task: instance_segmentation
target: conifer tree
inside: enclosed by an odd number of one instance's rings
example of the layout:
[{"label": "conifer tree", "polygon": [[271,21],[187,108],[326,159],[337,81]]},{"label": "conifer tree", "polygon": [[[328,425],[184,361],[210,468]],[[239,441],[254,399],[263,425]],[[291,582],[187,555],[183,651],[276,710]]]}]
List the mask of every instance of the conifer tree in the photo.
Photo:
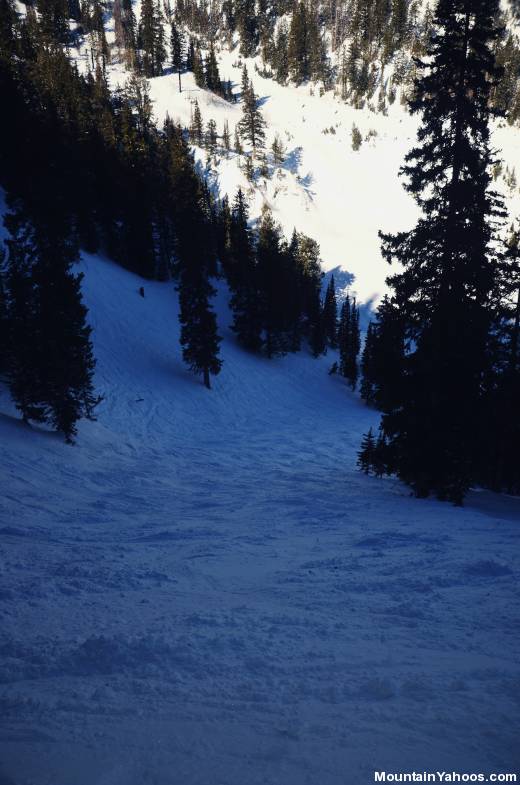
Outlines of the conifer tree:
[{"label": "conifer tree", "polygon": [[160,75],[166,58],[166,53],[164,37],[164,29],[161,11],[157,0],[143,0],[141,7],[141,15],[139,27],[139,45],[142,55],[142,68],[143,72],[146,77],[152,77]]},{"label": "conifer tree", "polygon": [[285,264],[283,242],[280,227],[276,224],[270,210],[265,206],[263,210],[258,232],[257,251],[258,264],[259,286],[261,293],[265,335],[264,341],[265,351],[269,358],[284,354],[289,350],[288,305],[284,283],[284,272]]},{"label": "conifer tree", "polygon": [[361,471],[368,475],[369,475],[373,467],[375,448],[375,441],[372,428],[363,436],[360,450],[358,453],[357,464]]},{"label": "conifer tree", "polygon": [[337,305],[334,276],[332,275],[327,288],[324,301],[322,318],[325,337],[328,346],[333,349],[337,347],[338,343]]},{"label": "conifer tree", "polygon": [[298,85],[310,77],[310,66],[307,11],[305,4],[302,2],[295,2],[292,15],[288,41],[288,69],[290,78]]},{"label": "conifer tree", "polygon": [[271,147],[273,158],[273,162],[275,166],[279,167],[283,165],[285,158],[285,149],[281,140],[277,133]]},{"label": "conifer tree", "polygon": [[184,65],[184,39],[182,34],[178,29],[173,20],[171,26],[170,42],[171,62],[173,70],[178,74],[179,92],[182,92],[182,87],[181,76]]},{"label": "conifer tree", "polygon": [[206,77],[204,64],[204,60],[200,50],[197,46],[193,51],[193,57],[192,68],[196,85],[202,88],[206,88]]},{"label": "conifer tree", "polygon": [[217,130],[217,126],[215,120],[211,119],[208,121],[205,142],[205,146],[210,156],[214,156],[216,154],[218,141]]},{"label": "conifer tree", "polygon": [[213,45],[211,45],[205,64],[205,81],[208,89],[218,94],[223,94],[223,88],[219,72],[215,53]]},{"label": "conifer tree", "polygon": [[168,169],[172,191],[177,197],[174,204],[177,246],[178,286],[179,295],[181,334],[180,339],[184,361],[193,372],[203,376],[204,385],[210,389],[210,376],[219,374],[222,364],[219,354],[220,337],[217,332],[216,316],[209,303],[216,293],[210,281],[210,273],[213,265],[209,219],[205,212],[201,187],[180,128],[173,125],[172,121],[167,119],[164,129],[168,151]]},{"label": "conifer tree", "polygon": [[282,84],[285,84],[289,76],[289,60],[288,56],[289,30],[284,18],[278,27],[276,38],[274,53],[273,66],[277,81]]},{"label": "conifer tree", "polygon": [[203,132],[203,122],[201,113],[199,105],[197,100],[194,101],[192,119],[190,130],[190,135],[192,139],[198,146],[202,146],[203,142],[204,133]]},{"label": "conifer tree", "polygon": [[264,148],[265,142],[265,131],[266,123],[262,115],[258,105],[258,100],[251,85],[250,84],[243,99],[243,105],[242,109],[243,113],[242,117],[238,124],[238,130],[242,138],[249,142],[253,151],[253,155]]},{"label": "conifer tree", "polygon": [[240,39],[240,53],[245,57],[250,57],[254,56],[258,43],[258,20],[250,0],[235,0],[235,17]]},{"label": "conifer tree", "polygon": [[90,337],[91,330],[86,323],[87,310],[81,300],[81,275],[74,275],[71,268],[77,252],[60,215],[49,209],[43,210],[36,221],[30,219],[21,204],[16,204],[13,211],[6,217],[6,225],[10,233],[7,245],[9,252],[7,283],[7,318],[10,348],[8,378],[11,394],[24,419],[50,423],[65,435],[67,442],[72,442],[76,432],[76,423],[82,417],[92,418],[94,409],[99,400],[95,398],[93,387],[94,362]]},{"label": "conifer tree", "polygon": [[[318,357],[326,351],[326,341],[321,302],[322,274],[320,262],[320,250],[317,242],[301,233],[294,231],[290,245],[290,250],[295,262],[298,275],[299,308],[301,313],[302,331],[308,338],[309,346],[314,357]],[[295,300],[295,293],[291,292],[291,299]]]},{"label": "conifer tree", "polygon": [[358,376],[358,364],[357,360],[360,348],[359,313],[355,299],[352,302],[348,293],[342,305],[340,317],[340,322],[338,332],[338,339],[340,359],[339,368],[340,372],[349,382],[352,389],[356,388]]},{"label": "conifer tree", "polygon": [[230,134],[229,129],[229,123],[227,119],[224,122],[222,137],[222,141],[224,150],[227,158],[231,148]]},{"label": "conifer tree", "polygon": [[439,0],[435,16],[435,29],[427,63],[420,64],[422,74],[416,84],[410,111],[423,115],[417,146],[408,154],[403,172],[408,178],[408,188],[424,213],[412,231],[383,237],[383,252],[388,260],[397,259],[405,268],[388,279],[394,291],[394,305],[405,321],[408,350],[405,379],[395,408],[384,410],[382,425],[391,457],[389,469],[409,484],[418,496],[431,494],[460,503],[474,478],[482,415],[481,384],[491,361],[489,350],[493,317],[490,305],[495,296],[500,272],[493,241],[502,210],[498,197],[490,190],[492,159],[489,137],[490,95],[497,73],[492,48],[499,34],[494,24],[498,10],[498,0]]},{"label": "conifer tree", "polygon": [[242,191],[239,187],[233,206],[230,234],[227,275],[232,294],[230,305],[234,315],[232,328],[241,344],[248,350],[254,352],[259,352],[263,346],[262,333],[262,312],[258,281],[258,272],[252,235],[248,225],[249,211]]},{"label": "conifer tree", "polygon": [[245,97],[249,91],[250,85],[249,77],[247,67],[245,63],[242,68],[241,81],[241,94],[242,100],[245,100]]},{"label": "conifer tree", "polygon": [[375,334],[373,321],[368,326],[364,344],[361,362],[361,376],[360,395],[367,405],[375,405],[374,356],[374,352]]}]

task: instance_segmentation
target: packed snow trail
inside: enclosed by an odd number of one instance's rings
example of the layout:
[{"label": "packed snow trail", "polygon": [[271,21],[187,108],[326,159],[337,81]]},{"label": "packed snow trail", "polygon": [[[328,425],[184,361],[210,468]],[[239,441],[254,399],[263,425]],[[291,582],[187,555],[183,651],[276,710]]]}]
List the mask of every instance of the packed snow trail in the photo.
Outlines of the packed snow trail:
[{"label": "packed snow trail", "polygon": [[94,331],[98,390],[105,395],[96,423],[82,423],[77,446],[70,448],[57,435],[21,424],[4,392],[0,402],[1,471],[4,482],[0,503],[2,556],[0,592],[0,784],[29,785],[360,785],[374,781],[374,771],[518,771],[518,714],[520,700],[518,550],[520,499],[473,492],[464,508],[413,499],[397,481],[368,479],[354,468],[361,434],[378,421],[337,376],[327,375],[333,356],[314,360],[305,353],[270,362],[240,351],[227,328],[224,291],[218,304],[224,366],[210,393],[183,367],[180,357],[174,285],[145,282],[145,298],[137,292],[143,281],[105,261],[86,256],[84,289]]}]

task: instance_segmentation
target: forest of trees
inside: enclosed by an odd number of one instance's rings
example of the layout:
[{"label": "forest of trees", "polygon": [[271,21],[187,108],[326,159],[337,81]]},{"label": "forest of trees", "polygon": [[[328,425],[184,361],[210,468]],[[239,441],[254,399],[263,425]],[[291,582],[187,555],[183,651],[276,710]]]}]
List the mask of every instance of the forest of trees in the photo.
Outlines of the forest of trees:
[{"label": "forest of trees", "polygon": [[[264,74],[284,84],[311,81],[320,85],[322,89],[334,89],[341,98],[358,107],[370,102],[380,111],[385,111],[399,93],[404,102],[411,96],[417,71],[416,59],[425,54],[433,27],[435,0],[425,4],[415,0],[247,0],[190,0],[165,1],[163,6],[150,0],[143,3],[140,21],[131,18],[131,4],[123,10],[123,0],[115,0],[119,18],[132,20],[119,28],[118,50],[124,61],[149,76],[157,75],[166,67],[171,67],[180,74],[185,69],[194,72],[197,83],[233,101],[229,82],[221,82],[214,48],[223,42],[232,45],[238,40],[240,54],[246,57],[261,54]],[[505,112],[509,123],[520,122],[520,46],[515,36],[507,31],[498,9],[495,16],[502,33],[493,41],[493,50],[499,64],[504,70],[490,97],[494,105]],[[106,50],[106,44],[98,39],[102,32],[96,4],[100,0],[94,0],[87,27],[93,30],[95,51]],[[164,43],[168,38],[171,42],[169,63]]]},{"label": "forest of trees", "polygon": [[[94,366],[86,309],[81,300],[81,277],[72,271],[81,248],[92,253],[100,251],[144,278],[175,281],[179,292],[182,354],[186,363],[210,388],[210,378],[221,370],[217,321],[211,303],[215,291],[212,280],[224,274],[229,284],[236,337],[245,348],[271,357],[299,350],[306,339],[316,357],[336,340],[323,328],[327,310],[321,298],[321,268],[317,243],[296,231],[289,243],[267,209],[256,231],[249,228],[247,199],[240,190],[232,206],[216,199],[195,168],[188,140],[216,145],[216,129],[210,120],[206,131],[196,105],[191,129],[183,129],[168,119],[160,130],[154,123],[146,78],[133,69],[125,87],[110,93],[105,72],[107,54],[101,21],[95,31],[100,45],[93,55],[94,68],[85,76],[79,73],[63,44],[70,43],[66,7],[42,0],[23,17],[17,14],[10,0],[0,0],[0,92],[10,109],[9,120],[0,127],[0,181],[7,194],[7,252],[0,261],[0,369],[25,420],[51,423],[72,441],[79,417],[92,417],[97,401],[92,382]],[[164,58],[158,41],[143,54],[158,28],[155,24],[135,26],[131,5],[121,3],[116,15],[116,40],[121,48],[138,47],[125,58],[148,74],[158,73]],[[241,134],[257,155],[264,147],[264,125],[251,84],[245,77]],[[85,23],[84,9],[77,18]]]},{"label": "forest of trees", "polygon": [[[339,360],[330,367],[382,415],[379,433],[367,433],[359,454],[363,471],[398,476],[419,496],[430,495],[460,503],[472,484],[520,494],[518,401],[520,397],[520,229],[513,224],[505,241],[505,207],[492,186],[498,165],[490,144],[490,118],[520,119],[520,52],[516,39],[503,30],[498,0],[439,0],[434,10],[409,0],[276,0],[204,2],[144,0],[137,20],[130,0],[113,0],[114,42],[109,45],[104,31],[109,7],[98,0],[36,0],[20,15],[11,0],[0,0],[0,93],[10,115],[0,126],[0,184],[7,194],[6,243],[0,254],[0,370],[25,421],[47,422],[73,441],[80,417],[93,417],[99,399],[93,387],[94,360],[80,276],[73,271],[81,249],[93,253],[100,251],[143,278],[175,282],[179,295],[182,357],[208,388],[222,366],[217,318],[212,306],[217,278],[224,277],[229,287],[234,334],[245,350],[273,357],[307,347],[316,358],[332,348]],[[388,279],[390,294],[383,299],[361,342],[359,306],[348,294],[339,306],[333,277],[324,292],[318,243],[297,230],[287,239],[267,207],[252,229],[247,196],[240,188],[231,201],[217,198],[195,166],[190,143],[206,148],[209,158],[235,150],[243,159],[248,180],[267,173],[266,124],[245,65],[240,94],[242,116],[231,141],[228,125],[220,131],[194,101],[190,129],[166,120],[161,129],[154,123],[147,79],[169,70],[178,75],[180,91],[185,70],[193,71],[197,84],[232,102],[239,98],[218,71],[217,47],[237,37],[242,57],[261,53],[266,73],[281,82],[318,82],[360,107],[377,92],[380,111],[396,97],[396,86],[422,122],[416,146],[408,154],[402,174],[423,215],[412,231],[382,236],[383,255],[402,267]],[[110,91],[106,72],[111,61],[123,62],[129,74],[125,86]],[[87,43],[89,70],[80,74],[70,53],[80,40]],[[285,152],[279,136],[270,148],[273,166],[281,166]],[[384,70],[392,62],[389,81]]]}]

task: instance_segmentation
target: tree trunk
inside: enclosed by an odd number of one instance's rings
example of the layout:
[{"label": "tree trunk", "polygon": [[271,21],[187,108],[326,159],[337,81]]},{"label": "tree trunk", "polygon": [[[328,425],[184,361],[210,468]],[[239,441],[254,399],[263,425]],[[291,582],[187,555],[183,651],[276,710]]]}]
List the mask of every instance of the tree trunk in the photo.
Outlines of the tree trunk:
[{"label": "tree trunk", "polygon": [[204,384],[207,389],[211,389],[210,378],[209,370],[208,368],[204,368],[203,372],[203,376]]}]

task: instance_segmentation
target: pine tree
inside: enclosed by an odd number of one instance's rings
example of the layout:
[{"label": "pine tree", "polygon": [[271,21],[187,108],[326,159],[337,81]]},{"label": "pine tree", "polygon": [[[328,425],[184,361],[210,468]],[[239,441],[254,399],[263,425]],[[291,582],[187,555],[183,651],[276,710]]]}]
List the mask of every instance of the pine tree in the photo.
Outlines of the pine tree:
[{"label": "pine tree", "polygon": [[180,339],[184,361],[193,372],[202,375],[205,386],[210,389],[210,376],[219,374],[222,364],[219,354],[220,337],[217,332],[216,317],[210,303],[216,292],[211,284],[210,274],[214,266],[212,257],[210,217],[204,205],[205,199],[183,136],[182,130],[167,119],[164,127],[167,149],[167,164],[171,190],[176,196],[173,206],[176,232],[176,243],[181,333]]},{"label": "pine tree", "polygon": [[184,39],[182,34],[178,29],[172,20],[171,27],[170,41],[171,61],[173,70],[178,74],[179,92],[183,91],[182,90],[181,74],[184,66]]},{"label": "pine tree", "polygon": [[194,76],[195,82],[198,87],[205,88],[207,87],[205,70],[203,57],[199,48],[194,48],[193,53],[193,59],[192,68]]},{"label": "pine tree", "polygon": [[372,428],[362,437],[361,448],[358,453],[357,464],[361,471],[368,475],[369,475],[373,467],[375,448],[375,441]]},{"label": "pine tree", "polygon": [[208,120],[205,142],[205,146],[210,156],[214,156],[216,154],[218,142],[217,129],[216,122],[212,119]]},{"label": "pine tree", "polygon": [[249,213],[242,190],[239,187],[233,206],[231,223],[227,273],[228,280],[232,293],[230,305],[234,316],[232,328],[241,344],[249,351],[258,352],[262,349],[262,312],[258,281],[258,272],[252,235],[248,225]]},{"label": "pine tree", "polygon": [[326,292],[323,308],[323,312],[322,316],[325,339],[329,347],[333,349],[337,348],[338,342],[337,306],[335,287],[334,276],[331,276]]},{"label": "pine tree", "polygon": [[285,154],[286,152],[282,142],[278,134],[277,133],[271,147],[273,158],[273,162],[275,166],[279,167],[283,165],[285,158]]},{"label": "pine tree", "polygon": [[142,68],[143,72],[146,77],[152,77],[160,75],[166,58],[166,52],[164,38],[164,29],[161,11],[158,4],[158,0],[143,0],[141,8],[141,15],[139,27],[139,47],[142,53]]},{"label": "pine tree", "polygon": [[280,84],[285,84],[289,76],[289,60],[288,56],[289,30],[284,18],[278,27],[275,45],[273,67],[276,75],[276,79]]},{"label": "pine tree", "polygon": [[420,64],[422,75],[417,81],[410,111],[423,115],[417,146],[408,154],[403,172],[408,178],[408,187],[424,213],[412,231],[383,237],[383,252],[388,260],[397,259],[405,268],[388,280],[394,291],[394,305],[405,321],[408,351],[400,399],[392,410],[384,409],[382,425],[389,449],[391,471],[407,482],[420,497],[433,492],[440,498],[460,503],[474,478],[482,415],[481,382],[491,362],[489,352],[492,317],[490,304],[494,298],[500,269],[493,246],[496,225],[503,210],[497,196],[489,190],[493,160],[489,142],[490,94],[497,73],[491,48],[499,35],[494,23],[499,6],[496,0],[439,0],[435,17],[435,30],[427,63]]},{"label": "pine tree", "polygon": [[223,94],[223,88],[219,72],[215,53],[213,45],[212,45],[206,60],[205,69],[205,81],[208,89],[218,94]]},{"label": "pine tree", "polygon": [[10,350],[8,377],[11,394],[24,419],[50,423],[65,435],[67,442],[72,442],[76,432],[76,423],[82,417],[93,418],[93,411],[98,402],[93,391],[94,362],[90,337],[91,330],[86,323],[87,310],[81,300],[81,275],[74,275],[71,268],[77,252],[61,217],[46,207],[35,222],[27,217],[27,211],[18,203],[5,220],[10,234],[7,244],[9,252],[7,284],[7,315]]},{"label": "pine tree", "polygon": [[302,332],[308,339],[310,350],[315,358],[326,352],[326,341],[321,302],[321,295],[323,274],[321,270],[320,255],[320,250],[317,242],[301,233],[294,231],[289,248],[294,259],[298,277],[297,292],[291,292],[291,300],[297,302],[300,313]]},{"label": "pine tree", "polygon": [[290,26],[288,42],[288,69],[290,77],[297,85],[310,78],[309,46],[308,37],[308,26],[306,5],[302,2],[295,2]]},{"label": "pine tree", "polygon": [[253,151],[253,155],[264,148],[265,142],[265,131],[266,123],[262,115],[258,106],[258,100],[251,85],[250,84],[243,99],[243,114],[241,119],[238,124],[238,131],[241,137],[250,143]]},{"label": "pine tree", "polygon": [[364,344],[361,362],[361,374],[360,395],[367,405],[375,405],[375,383],[374,378],[375,374],[374,363],[374,355],[375,333],[374,326],[371,321],[368,326]]},{"label": "pine tree", "polygon": [[224,122],[222,137],[222,141],[226,156],[227,157],[230,151],[231,147],[229,125],[227,118]]},{"label": "pine tree", "polygon": [[258,43],[258,20],[254,11],[254,7],[249,0],[235,0],[235,17],[240,39],[240,53],[245,57],[251,57],[255,54]]},{"label": "pine tree", "polygon": [[341,375],[347,379],[352,389],[356,388],[358,376],[358,364],[357,360],[360,349],[359,313],[355,299],[352,302],[348,293],[341,307],[340,321],[338,331],[338,339],[340,359],[339,368]]},{"label": "pine tree", "polygon": [[285,261],[281,230],[274,220],[271,211],[265,206],[263,210],[258,231],[257,252],[258,265],[259,287],[261,294],[265,337],[264,342],[265,352],[269,358],[284,354],[289,350],[290,340],[288,333],[288,303],[286,298],[287,292],[285,287],[284,275]]},{"label": "pine tree", "polygon": [[360,131],[358,127],[353,123],[351,135],[352,139],[352,148],[354,151],[358,151],[362,144],[362,136]]},{"label": "pine tree", "polygon": [[242,100],[244,100],[250,88],[250,84],[248,72],[246,64],[244,64],[242,69],[241,80],[241,94]]},{"label": "pine tree", "polygon": [[203,122],[201,113],[199,105],[197,100],[194,101],[192,119],[190,130],[190,137],[198,146],[202,146],[203,142],[204,133],[203,132]]}]

